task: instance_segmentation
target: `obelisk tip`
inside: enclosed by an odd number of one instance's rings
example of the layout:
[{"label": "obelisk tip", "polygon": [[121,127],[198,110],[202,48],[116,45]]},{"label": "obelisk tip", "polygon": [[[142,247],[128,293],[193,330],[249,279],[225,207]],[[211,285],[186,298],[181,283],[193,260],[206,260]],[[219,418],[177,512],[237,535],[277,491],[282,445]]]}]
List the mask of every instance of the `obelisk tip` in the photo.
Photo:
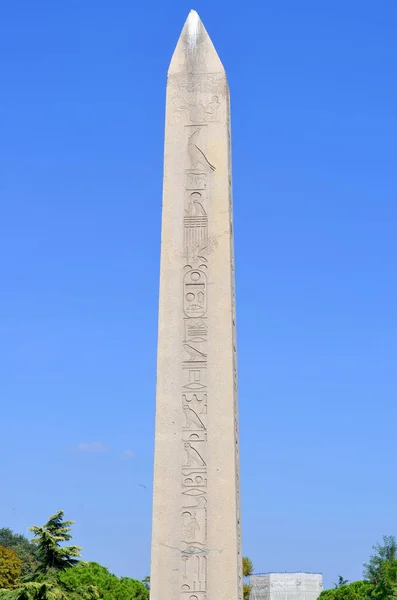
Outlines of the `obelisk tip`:
[{"label": "obelisk tip", "polygon": [[169,73],[186,72],[194,73],[203,72],[218,72],[224,70],[214,47],[197,12],[192,9],[189,13],[185,23],[169,67]]},{"label": "obelisk tip", "polygon": [[188,16],[186,23],[186,38],[187,44],[189,48],[194,48],[197,44],[197,38],[199,33],[201,22],[200,18],[198,14],[195,10],[191,10]]}]

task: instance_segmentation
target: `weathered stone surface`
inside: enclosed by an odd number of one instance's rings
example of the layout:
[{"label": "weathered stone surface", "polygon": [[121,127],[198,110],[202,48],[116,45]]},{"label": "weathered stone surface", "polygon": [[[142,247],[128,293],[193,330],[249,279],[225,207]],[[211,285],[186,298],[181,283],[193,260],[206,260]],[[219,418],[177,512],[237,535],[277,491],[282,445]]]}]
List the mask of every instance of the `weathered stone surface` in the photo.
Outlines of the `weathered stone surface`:
[{"label": "weathered stone surface", "polygon": [[196,12],[191,11],[181,34],[169,67],[167,87],[160,283],[154,482],[151,581],[151,600],[237,600],[242,597],[236,344],[231,179],[229,92],[224,69],[208,35]]}]

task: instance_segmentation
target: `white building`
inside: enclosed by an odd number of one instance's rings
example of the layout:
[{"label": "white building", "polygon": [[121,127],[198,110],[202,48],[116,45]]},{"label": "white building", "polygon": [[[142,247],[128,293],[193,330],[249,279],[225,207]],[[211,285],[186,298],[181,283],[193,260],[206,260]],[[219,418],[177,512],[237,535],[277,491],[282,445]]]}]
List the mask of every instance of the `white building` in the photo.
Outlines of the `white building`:
[{"label": "white building", "polygon": [[323,590],[322,575],[313,573],[271,573],[260,575],[252,575],[250,578],[250,584],[252,587],[250,596],[250,600],[316,600]]}]

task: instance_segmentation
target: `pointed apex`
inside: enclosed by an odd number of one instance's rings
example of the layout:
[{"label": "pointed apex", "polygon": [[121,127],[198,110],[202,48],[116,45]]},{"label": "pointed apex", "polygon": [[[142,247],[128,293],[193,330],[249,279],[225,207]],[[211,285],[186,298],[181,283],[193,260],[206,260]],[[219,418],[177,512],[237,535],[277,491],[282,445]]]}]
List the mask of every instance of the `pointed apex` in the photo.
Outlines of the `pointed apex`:
[{"label": "pointed apex", "polygon": [[169,67],[169,73],[179,73],[186,72],[195,74],[209,72],[224,72],[224,69],[210,38],[198,14],[195,10],[191,10],[186,20],[176,47]]},{"label": "pointed apex", "polygon": [[200,18],[197,12],[193,9],[191,9],[188,16],[187,20],[191,19],[200,20]]},{"label": "pointed apex", "polygon": [[189,44],[189,40],[194,43],[195,43],[197,37],[200,29],[200,25],[202,25],[200,18],[198,14],[195,10],[191,10],[186,21],[186,32]]},{"label": "pointed apex", "polygon": [[186,41],[188,48],[194,48],[197,44],[197,39],[201,30],[204,29],[202,23],[198,14],[195,10],[191,10],[186,21],[185,25],[184,30],[186,30]]}]

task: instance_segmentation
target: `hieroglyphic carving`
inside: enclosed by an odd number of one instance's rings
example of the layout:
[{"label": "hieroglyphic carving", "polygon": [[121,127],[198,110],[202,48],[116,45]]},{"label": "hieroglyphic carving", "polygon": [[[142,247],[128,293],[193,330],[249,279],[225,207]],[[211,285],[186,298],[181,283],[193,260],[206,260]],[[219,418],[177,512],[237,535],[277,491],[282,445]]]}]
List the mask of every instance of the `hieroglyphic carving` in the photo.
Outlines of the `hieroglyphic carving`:
[{"label": "hieroglyphic carving", "polygon": [[183,408],[185,414],[186,420],[185,424],[184,429],[206,429],[206,428],[203,422],[200,418],[198,414],[189,406],[187,404],[183,404],[182,408]]},{"label": "hieroglyphic carving", "polygon": [[203,151],[198,144],[198,140],[201,129],[202,128],[198,127],[193,132],[189,134],[188,143],[188,153],[190,160],[190,167],[192,170],[200,168],[204,168],[206,170],[215,171],[216,167],[212,165]]},{"label": "hieroglyphic carving", "polygon": [[185,273],[184,280],[184,311],[186,316],[193,318],[201,317],[207,312],[207,275],[201,270],[191,269]]},{"label": "hieroglyphic carving", "polygon": [[[202,101],[198,104],[195,102],[190,102],[179,96],[174,97],[172,100],[173,104],[179,112],[181,117],[185,123],[193,123],[197,124],[202,123],[218,122],[218,113],[221,104],[218,95],[211,95],[204,102]],[[179,120],[179,116],[175,117]]]},{"label": "hieroglyphic carving", "polygon": [[192,367],[191,363],[184,362],[182,365],[182,368],[187,370],[184,373],[184,380],[183,390],[188,390],[201,391],[206,390],[206,368],[201,368],[201,364],[199,368],[190,368]]},{"label": "hieroglyphic carving", "polygon": [[[184,236],[185,256],[191,258],[198,257],[205,249],[208,236],[207,225],[208,224],[207,217],[201,216],[203,217],[184,217]],[[194,255],[194,250],[198,250]]]},{"label": "hieroglyphic carving", "polygon": [[193,124],[200,126],[215,123],[224,122],[227,110],[227,106],[224,100],[226,89],[226,84],[224,76],[219,73],[196,73],[182,74],[170,74],[168,82],[170,93],[170,100],[168,116],[168,122],[172,125],[182,124],[187,125]]},{"label": "hieroglyphic carving", "polygon": [[205,190],[207,185],[206,181],[207,175],[205,172],[198,172],[195,170],[186,170],[186,190]]},{"label": "hieroglyphic carving", "polygon": [[[181,553],[181,592],[183,600],[206,600],[207,582],[207,506],[209,501],[207,483],[207,427],[209,391],[207,384],[207,371],[210,360],[207,347],[209,334],[207,317],[208,303],[208,259],[206,255],[208,246],[208,224],[210,203],[211,177],[216,168],[209,160],[205,151],[205,143],[207,132],[199,139],[201,127],[186,126],[185,130],[188,167],[185,172],[184,213],[183,221],[184,237],[183,296],[183,338],[181,342],[183,350],[182,371],[181,407],[183,414],[181,438],[184,454],[184,460],[181,465],[181,522],[182,526]],[[212,116],[216,119],[217,105],[210,106],[204,97],[200,112],[196,112],[187,99],[176,102],[177,111],[184,113],[187,121],[211,121]]]},{"label": "hieroglyphic carving", "polygon": [[205,431],[197,431],[191,432],[186,430],[183,434],[183,440],[189,442],[206,442],[207,440],[207,432]]},{"label": "hieroglyphic carving", "polygon": [[207,328],[206,319],[185,319],[185,341],[189,340],[193,342],[205,342],[207,339]]},{"label": "hieroglyphic carving", "polygon": [[185,351],[189,357],[188,360],[190,362],[199,362],[201,363],[206,361],[206,357],[207,355],[195,348],[191,345],[187,344],[184,344],[184,347]]},{"label": "hieroglyphic carving", "polygon": [[184,446],[186,454],[186,461],[184,466],[189,467],[197,465],[198,466],[205,467],[206,463],[196,448],[189,443],[184,443]]},{"label": "hieroglyphic carving", "polygon": [[183,403],[188,405],[196,411],[199,415],[207,414],[207,393],[198,394],[200,393],[183,393]]},{"label": "hieroglyphic carving", "polygon": [[225,92],[226,84],[224,75],[221,73],[207,73],[203,74],[197,73],[181,74],[174,74],[170,76],[169,82],[177,92],[178,90],[181,96],[189,93],[210,94],[216,94],[223,95]]}]

